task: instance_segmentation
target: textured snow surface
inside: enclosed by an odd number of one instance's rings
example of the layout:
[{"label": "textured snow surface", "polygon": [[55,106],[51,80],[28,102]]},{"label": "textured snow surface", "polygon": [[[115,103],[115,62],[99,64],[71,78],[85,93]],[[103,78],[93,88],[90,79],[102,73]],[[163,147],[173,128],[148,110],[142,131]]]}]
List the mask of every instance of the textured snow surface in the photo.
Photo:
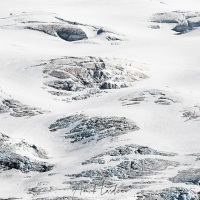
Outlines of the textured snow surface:
[{"label": "textured snow surface", "polygon": [[181,200],[200,200],[200,94],[199,90],[200,80],[200,0],[44,0],[0,0],[0,7],[0,194],[0,199],[7,200],[15,199],[30,200]]}]

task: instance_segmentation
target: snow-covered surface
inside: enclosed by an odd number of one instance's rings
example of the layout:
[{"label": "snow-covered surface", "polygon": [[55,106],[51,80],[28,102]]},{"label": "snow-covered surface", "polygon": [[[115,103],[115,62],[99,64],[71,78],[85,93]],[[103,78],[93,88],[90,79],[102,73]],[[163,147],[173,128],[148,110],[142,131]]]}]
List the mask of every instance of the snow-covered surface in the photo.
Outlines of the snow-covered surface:
[{"label": "snow-covered surface", "polygon": [[[199,0],[89,0],[7,0],[0,2],[0,98],[9,97],[33,108],[38,108],[47,112],[35,116],[13,117],[6,113],[0,113],[0,132],[10,137],[14,141],[24,141],[28,144],[32,144],[45,150],[46,158],[37,158],[54,166],[52,170],[44,173],[36,172],[23,173],[15,169],[0,172],[0,198],[9,198],[34,199],[72,196],[85,199],[137,199],[137,192],[162,189],[170,187],[183,187],[199,192],[199,186],[193,184],[173,183],[168,179],[177,175],[178,171],[200,167],[200,162],[197,158],[200,151],[199,141],[200,137],[200,94],[199,90],[200,80],[200,29],[196,28],[192,31],[178,35],[172,30],[176,24],[160,23],[152,22],[152,16],[159,13],[169,13],[175,11],[188,12],[200,12],[200,4]],[[61,58],[65,56],[81,57],[85,56],[118,58],[132,61],[136,67],[143,71],[149,77],[133,83],[131,87],[107,90],[99,95],[82,100],[68,102],[47,92],[48,88],[45,84],[45,76],[40,65],[52,59]],[[143,179],[145,175],[140,178],[116,180],[116,176],[109,180],[115,182],[119,188],[122,184],[136,186],[127,192],[101,194],[102,187],[95,192],[87,192],[73,191],[67,182],[80,180],[70,175],[81,173],[86,170],[114,167],[119,164],[119,160],[102,165],[96,164],[82,165],[81,163],[109,150],[129,144],[147,146],[158,151],[175,153],[175,156],[164,157],[160,155],[130,155],[130,159],[163,159],[170,162],[165,164],[166,169],[152,168],[152,174]],[[77,114],[83,114],[92,118],[123,117],[135,123],[139,128],[134,131],[129,131],[125,134],[120,134],[116,137],[85,143],[72,143],[65,137],[69,130],[63,129],[51,132],[49,127],[59,119]],[[90,39],[69,42],[45,33],[22,28],[24,22],[30,21],[53,22],[57,23],[55,16],[71,22],[77,22],[88,26],[84,27],[80,25]],[[16,148],[17,153],[24,156],[35,157],[31,148]],[[109,31],[97,37],[93,27],[103,28]],[[168,99],[168,103],[158,103],[163,94]],[[119,36],[121,41],[106,39],[110,34],[114,37]],[[139,103],[133,104],[131,98],[140,98]],[[197,17],[193,22],[199,22]],[[160,28],[153,29],[158,24]],[[180,163],[178,164],[170,163],[171,161]],[[36,191],[42,188],[44,192]],[[141,183],[149,180],[148,184]],[[13,142],[6,144],[13,146]],[[77,125],[75,121],[73,126]]]}]

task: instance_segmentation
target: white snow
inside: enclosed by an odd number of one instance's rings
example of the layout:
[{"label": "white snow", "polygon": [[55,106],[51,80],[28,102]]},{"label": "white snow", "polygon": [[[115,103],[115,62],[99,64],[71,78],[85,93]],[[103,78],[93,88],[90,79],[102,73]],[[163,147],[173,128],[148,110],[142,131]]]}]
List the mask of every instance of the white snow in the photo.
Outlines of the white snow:
[{"label": "white snow", "polygon": [[[184,155],[195,153],[200,153],[200,122],[196,120],[188,120],[184,118],[182,112],[189,109],[193,111],[195,105],[199,105],[200,101],[199,87],[200,83],[200,42],[199,29],[178,36],[171,29],[171,25],[160,23],[161,29],[154,29],[148,28],[154,23],[150,21],[154,14],[163,12],[182,11],[200,11],[200,2],[196,0],[107,0],[28,0],[1,0],[0,5],[0,88],[7,95],[27,105],[51,112],[31,117],[14,118],[6,114],[0,114],[0,132],[14,138],[22,138],[27,142],[45,149],[49,158],[49,163],[55,164],[55,168],[49,172],[39,174],[35,172],[24,174],[16,170],[7,171],[0,173],[0,198],[8,198],[13,197],[27,200],[37,198],[27,192],[29,188],[35,187],[42,182],[47,182],[44,187],[53,186],[57,188],[64,188],[68,187],[62,183],[68,180],[65,175],[87,170],[88,165],[82,167],[80,163],[110,148],[126,144],[145,145],[157,150],[178,153],[177,161],[200,167],[200,163]],[[113,57],[131,60],[137,63],[143,63],[144,71],[148,70],[149,78],[135,83],[130,88],[111,90],[98,96],[79,101],[68,102],[57,100],[54,95],[49,94],[45,88],[42,70],[38,65],[50,59],[63,57],[64,56],[84,56]],[[82,113],[92,116],[112,116],[125,117],[132,120],[139,126],[141,130],[120,136],[116,142],[105,141],[85,146],[72,145],[56,132],[50,132],[48,128],[55,120],[78,113]],[[29,15],[28,20],[51,20],[51,17],[46,18],[46,13],[53,16],[57,16],[67,20],[106,28],[120,34],[124,35],[127,39],[119,43],[115,41],[108,42],[101,38],[95,39],[91,42],[68,42],[41,32],[15,28],[11,19],[13,15],[21,16],[22,12],[39,14],[33,18]],[[121,99],[137,91],[155,90],[167,91],[180,100],[178,103],[164,106],[153,103],[154,98],[135,106],[122,106]],[[127,193],[121,193],[115,196],[109,194],[102,196],[98,193],[86,193],[76,196],[87,199],[136,199],[135,194],[138,190],[132,190]],[[72,190],[57,190],[37,196],[38,197],[72,196]],[[155,189],[173,186],[166,178],[162,183],[151,186]],[[198,192],[198,187],[181,184],[173,184],[177,186],[183,186],[189,188],[193,188]],[[177,174],[177,169],[173,171],[167,172],[167,178]],[[53,176],[47,176],[52,173],[57,173]],[[5,28],[7,24],[10,28]]]}]

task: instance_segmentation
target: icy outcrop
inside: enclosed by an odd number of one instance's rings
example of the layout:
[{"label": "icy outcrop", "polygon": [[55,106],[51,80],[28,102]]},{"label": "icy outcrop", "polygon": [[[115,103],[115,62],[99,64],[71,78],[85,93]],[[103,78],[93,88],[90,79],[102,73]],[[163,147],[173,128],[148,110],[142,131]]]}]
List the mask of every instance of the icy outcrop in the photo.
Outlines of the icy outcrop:
[{"label": "icy outcrop", "polygon": [[137,200],[173,200],[198,200],[200,196],[199,194],[194,192],[194,191],[184,188],[178,188],[172,187],[163,190],[153,191],[143,191],[137,196]]},{"label": "icy outcrop", "polygon": [[[82,161],[82,165],[91,165],[86,168],[83,166],[84,169],[90,169],[88,170],[83,170],[79,173],[65,175],[73,178],[73,181],[67,182],[73,189],[79,189],[84,186],[84,190],[85,189],[89,191],[94,188],[102,188],[102,186],[109,189],[114,187],[119,192],[126,192],[132,189],[141,189],[162,180],[156,180],[153,178],[155,174],[156,175],[162,174],[165,170],[169,169],[173,169],[179,166],[181,163],[175,161],[169,160],[168,161],[169,157],[177,156],[177,154],[158,151],[145,146],[133,145],[126,145],[124,146],[117,147],[111,150],[93,157],[83,162]],[[165,157],[165,159],[162,158]]]},{"label": "icy outcrop", "polygon": [[68,25],[56,24],[41,24],[37,25],[33,24],[35,25],[29,25],[25,28],[32,30],[39,31],[43,32],[52,36],[59,37],[64,40],[70,42],[79,40],[88,39],[87,35],[86,34],[82,29],[75,26],[75,27],[71,25],[66,26]]},{"label": "icy outcrop", "polygon": [[[61,92],[59,91],[67,92],[69,98],[75,100],[80,99],[84,99],[109,89],[117,89],[129,87],[133,85],[135,81],[137,81],[148,78],[148,77],[144,71],[144,65],[127,60],[120,59],[116,58],[108,58],[92,57],[86,56],[88,57],[68,57],[53,59],[39,66],[43,68],[43,73],[49,76],[45,76],[48,81],[45,82],[45,84],[52,88],[56,89],[56,92]],[[56,94],[59,95],[59,93]]]},{"label": "icy outcrop", "polygon": [[191,169],[180,171],[175,177],[168,179],[171,181],[175,183],[184,183],[189,184],[200,185],[200,169],[195,169],[191,168]]},{"label": "icy outcrop", "polygon": [[4,92],[0,89],[0,114],[3,113],[9,113],[11,116],[16,117],[31,117],[37,115],[43,114],[47,112],[47,111],[42,110],[39,108],[29,106],[22,103],[21,102],[14,99],[9,95]]},{"label": "icy outcrop", "polygon": [[19,29],[26,29],[30,30],[39,31],[52,36],[57,37],[65,41],[72,42],[89,42],[94,44],[103,41],[107,41],[111,43],[117,41],[118,43],[126,39],[123,35],[117,33],[107,28],[98,26],[94,26],[86,24],[64,20],[64,19],[59,17],[53,13],[36,12],[34,13],[24,13],[14,14],[1,20],[4,25],[3,28],[10,27],[9,25],[12,24],[12,27]]},{"label": "icy outcrop", "polygon": [[48,164],[44,162],[40,162],[33,160],[30,159],[24,156],[22,156],[18,154],[8,151],[4,151],[0,150],[0,170],[9,170],[14,169],[19,170],[22,172],[27,172],[31,171],[44,172],[51,170],[53,167],[52,165],[48,165]]},{"label": "icy outcrop", "polygon": [[[82,163],[83,165],[88,164],[94,163],[97,164],[105,164],[106,162],[117,161],[128,160],[129,158],[125,156],[142,155],[146,155],[171,156],[176,156],[176,154],[174,153],[170,153],[158,151],[145,146],[133,145],[124,145],[126,146],[121,146],[114,149],[98,155],[93,157],[90,159]],[[107,158],[108,159],[105,158],[109,156],[109,159]]]},{"label": "icy outcrop", "polygon": [[44,159],[48,158],[45,150],[33,144],[31,144],[23,140],[19,139],[15,139],[8,136],[4,134],[0,133],[0,150],[9,151],[11,151],[23,153],[32,155],[36,157]]},{"label": "icy outcrop", "polygon": [[151,20],[152,22],[163,23],[178,23],[179,21],[183,21],[185,20],[185,16],[184,13],[180,12],[167,12],[165,13],[159,13],[154,15]]},{"label": "icy outcrop", "polygon": [[23,172],[36,171],[41,172],[45,172],[51,170],[53,166],[48,164],[45,162],[38,161],[35,159],[29,158],[29,156],[37,158],[47,159],[47,155],[46,153],[43,149],[38,147],[34,145],[29,144],[23,140],[19,141],[16,139],[11,138],[4,134],[0,133],[0,170],[9,170],[14,169],[19,170]]},{"label": "icy outcrop", "polygon": [[38,187],[29,188],[28,190],[28,194],[31,194],[35,196],[49,192],[55,191],[59,189],[56,188],[51,186],[44,187],[40,187],[36,186]]},{"label": "icy outcrop", "polygon": [[65,137],[66,139],[70,139],[72,143],[82,141],[86,142],[90,142],[92,140],[98,140],[96,141],[106,138],[114,138],[120,135],[125,134],[129,132],[135,131],[139,129],[135,123],[123,117],[89,117],[85,115],[79,114],[81,115],[75,115],[64,118],[58,120],[49,127],[50,131],[55,131],[59,129],[63,129],[67,128],[66,133],[65,131],[66,136]]},{"label": "icy outcrop", "polygon": [[173,12],[159,13],[154,15],[151,20],[152,22],[163,23],[176,24],[174,25],[176,26],[171,29],[179,33],[186,33],[186,32],[194,30],[196,28],[200,27],[200,12],[187,12],[175,11]]},{"label": "icy outcrop", "polygon": [[119,99],[124,103],[121,105],[125,106],[132,105],[137,105],[142,103],[143,102],[154,102],[155,104],[164,105],[169,105],[180,102],[180,101],[179,97],[175,96],[177,95],[168,91],[163,90],[151,89],[153,90],[148,90],[136,92],[127,96]]},{"label": "icy outcrop", "polygon": [[190,120],[198,120],[200,117],[200,106],[198,105],[197,105],[193,107],[190,107],[182,111],[183,117],[187,119],[187,121]]},{"label": "icy outcrop", "polygon": [[0,107],[0,112],[10,112],[10,115],[14,117],[22,117],[29,116],[29,117],[37,115],[42,114],[47,111],[42,111],[42,110],[38,108],[30,107],[21,103],[21,102],[11,99],[4,99],[1,104]]},{"label": "icy outcrop", "polygon": [[165,169],[170,166],[172,167],[176,167],[180,164],[177,162],[160,159],[148,158],[144,158],[146,159],[133,159],[130,161],[124,161],[119,164],[115,166],[111,166],[100,169],[88,170],[77,174],[73,174],[70,176],[73,176],[77,178],[80,177],[85,177],[93,179],[108,179],[112,177],[116,177],[120,179],[134,179],[143,176],[147,176],[155,174],[159,171],[165,170]]}]

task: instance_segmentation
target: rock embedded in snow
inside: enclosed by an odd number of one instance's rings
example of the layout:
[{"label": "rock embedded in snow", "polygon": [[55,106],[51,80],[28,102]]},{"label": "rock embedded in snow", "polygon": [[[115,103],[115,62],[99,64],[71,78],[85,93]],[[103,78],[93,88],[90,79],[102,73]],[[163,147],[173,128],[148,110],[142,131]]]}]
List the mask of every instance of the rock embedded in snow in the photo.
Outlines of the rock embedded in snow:
[{"label": "rock embedded in snow", "polygon": [[135,92],[134,93],[121,98],[119,99],[123,102],[122,104],[123,106],[136,105],[140,104],[144,102],[154,102],[155,104],[162,105],[170,105],[175,103],[179,103],[180,101],[179,97],[175,96],[177,95],[169,91],[153,89],[151,90],[147,90]]},{"label": "rock embedded in snow", "polygon": [[4,134],[0,133],[0,149],[5,151],[12,150],[12,151],[17,153],[17,152],[29,154],[36,157],[44,159],[48,159],[47,154],[45,150],[33,144],[29,144],[29,143],[23,140],[19,139],[15,139],[8,136]]},{"label": "rock embedded in snow", "polygon": [[53,167],[52,165],[48,165],[48,164],[44,162],[40,162],[32,160],[24,156],[22,156],[18,154],[8,151],[4,151],[0,150],[0,170],[9,170],[14,169],[19,170],[22,172],[28,172],[32,171],[43,172],[50,171]]},{"label": "rock embedded in snow", "polygon": [[8,17],[4,18],[3,23],[5,23],[4,29],[6,27],[11,27],[8,25],[12,24],[12,27],[16,29],[26,29],[30,30],[39,31],[52,36],[60,38],[65,41],[71,42],[82,41],[95,41],[98,43],[102,41],[121,41],[126,40],[124,36],[106,28],[84,24],[81,23],[68,21],[56,16],[54,13],[48,13],[37,12],[33,13],[28,13],[14,14]]},{"label": "rock embedded in snow", "polygon": [[134,122],[127,119],[123,117],[89,117],[85,115],[79,114],[81,115],[75,115],[64,118],[58,120],[49,127],[50,131],[55,131],[59,129],[63,129],[67,128],[66,133],[65,131],[66,136],[65,137],[66,139],[70,139],[72,143],[77,142],[84,140],[84,142],[88,142],[92,140],[98,140],[96,141],[106,138],[114,138],[120,135],[130,132],[138,130],[139,128]]},{"label": "rock embedded in snow", "polygon": [[[170,167],[171,168],[177,167],[181,164],[179,162],[162,159],[161,160],[161,156],[168,157],[172,157],[177,155],[173,153],[161,152],[157,151],[148,147],[141,146],[135,145],[124,145],[126,146],[121,146],[114,149],[98,155],[82,163],[82,165],[93,164],[100,164],[96,169],[91,165],[87,168],[92,168],[89,170],[80,172],[76,174],[68,175],[76,178],[70,184],[72,188],[79,188],[84,185],[85,188],[90,191],[90,189],[94,187],[94,185],[99,186],[104,182],[108,182],[108,184],[104,183],[106,187],[108,186],[117,185],[117,190],[121,192],[126,192],[132,189],[140,189],[148,186],[154,183],[153,180],[154,175],[158,175]],[[126,182],[125,184],[118,183],[119,179],[121,181],[135,181],[130,184],[130,182]],[[149,179],[145,182],[140,179]],[[152,155],[154,156],[152,159]],[[82,180],[85,178],[86,180]]]},{"label": "rock embedded in snow", "polygon": [[188,119],[187,120],[187,121],[190,120],[198,120],[200,117],[200,106],[198,105],[196,105],[196,106],[188,108],[182,111],[183,117]]},{"label": "rock embedded in snow", "polygon": [[46,163],[47,162],[36,161],[38,160],[31,158],[30,160],[29,156],[39,158],[46,159],[47,157],[46,153],[43,149],[38,147],[35,145],[28,144],[27,142],[23,141],[23,140],[18,142],[4,134],[0,133],[0,170],[9,170],[14,169],[19,170],[23,172],[37,171],[38,172],[45,172],[50,170],[54,167],[53,166]]},{"label": "rock embedded in snow", "polygon": [[35,25],[24,27],[31,30],[40,31],[55,37],[57,36],[64,40],[71,42],[74,41],[86,39],[88,38],[85,32],[81,29],[77,27],[73,27],[72,25],[68,26],[60,24],[47,24],[37,25],[33,24]]},{"label": "rock embedded in snow", "polygon": [[185,20],[185,17],[183,13],[177,12],[167,12],[165,13],[159,13],[154,15],[151,20],[152,22],[163,23],[179,23],[177,22],[181,21]]},{"label": "rock embedded in snow", "polygon": [[152,18],[152,22],[163,23],[175,24],[175,27],[171,28],[176,32],[181,33],[186,33],[195,29],[196,28],[200,27],[200,12],[189,12],[175,11],[173,12],[159,13],[154,15]]},{"label": "rock embedded in snow", "polygon": [[175,183],[183,183],[195,185],[200,185],[200,169],[191,168],[191,169],[180,171],[179,172],[176,176],[169,179],[171,181]]},{"label": "rock embedded in snow", "polygon": [[69,127],[73,125],[75,123],[84,119],[85,117],[85,115],[81,114],[78,114],[74,115],[63,118],[56,120],[56,122],[55,122],[49,126],[50,131],[56,131],[60,129],[64,129]]},{"label": "rock embedded in snow", "polygon": [[160,159],[152,158],[146,158],[144,159],[133,159],[130,161],[124,161],[119,164],[115,166],[111,166],[100,169],[98,169],[83,171],[81,173],[69,175],[69,176],[73,176],[77,178],[82,177],[87,177],[93,179],[108,179],[112,177],[116,177],[120,179],[135,179],[139,177],[152,175],[164,170],[169,166],[174,167],[176,167],[180,164],[177,162]]},{"label": "rock embedded in snow", "polygon": [[16,100],[12,99],[2,99],[2,101],[0,105],[0,113],[4,113],[9,112],[11,116],[16,117],[30,117],[42,114],[46,112],[47,111],[42,111],[41,109],[27,106]]},{"label": "rock embedded in snow", "polygon": [[136,63],[131,61],[117,58],[109,58],[91,57],[88,56],[84,57],[65,57],[51,60],[46,63],[39,65],[43,67],[43,73],[48,75],[47,80],[45,84],[52,88],[56,89],[57,92],[64,91],[69,93],[73,101],[78,94],[83,97],[83,99],[87,98],[96,94],[100,93],[105,90],[112,89],[117,89],[129,87],[133,85],[135,81],[137,81],[148,78],[144,68],[145,68],[143,64]]},{"label": "rock embedded in snow", "polygon": [[48,187],[37,187],[29,188],[28,190],[28,194],[31,194],[35,196],[42,194],[46,194],[45,193],[54,191],[59,190],[57,188],[50,186],[46,186]]},{"label": "rock embedded in snow", "polygon": [[[82,163],[84,165],[93,163],[96,164],[104,164],[107,162],[110,162],[115,160],[119,161],[126,160],[124,159],[129,160],[129,158],[124,156],[141,155],[150,155],[167,156],[172,157],[170,156],[175,156],[178,154],[158,151],[145,146],[133,145],[124,145],[126,146],[121,146],[114,149],[98,155],[91,158],[92,159],[87,160]],[[109,160],[108,158],[107,161],[105,159],[106,156],[109,156]]]},{"label": "rock embedded in snow", "polygon": [[198,200],[200,196],[199,193],[195,193],[195,192],[189,189],[183,188],[178,188],[172,187],[167,189],[152,191],[143,191],[137,196],[137,200]]}]

